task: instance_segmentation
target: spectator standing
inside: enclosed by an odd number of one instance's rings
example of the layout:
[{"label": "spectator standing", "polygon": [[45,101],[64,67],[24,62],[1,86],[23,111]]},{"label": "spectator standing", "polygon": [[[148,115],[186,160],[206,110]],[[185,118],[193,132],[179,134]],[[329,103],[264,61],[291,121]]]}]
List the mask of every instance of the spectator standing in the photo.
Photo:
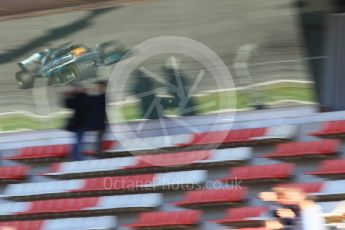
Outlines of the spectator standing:
[{"label": "spectator standing", "polygon": [[74,133],[75,137],[75,141],[72,148],[71,158],[78,161],[83,159],[81,152],[82,150],[82,142],[85,131],[85,126],[88,109],[86,105],[86,101],[87,97],[85,88],[78,84],[73,84],[73,90],[65,92],[65,107],[73,110],[73,114],[71,118],[69,118],[67,122],[66,129],[67,130]]},{"label": "spectator standing", "polygon": [[86,120],[85,129],[88,131],[96,131],[96,144],[95,149],[96,153],[101,153],[103,150],[102,145],[107,125],[106,126],[107,121],[106,108],[106,95],[107,81],[96,81],[94,88],[92,88],[87,97],[87,105],[88,111],[86,115]]}]

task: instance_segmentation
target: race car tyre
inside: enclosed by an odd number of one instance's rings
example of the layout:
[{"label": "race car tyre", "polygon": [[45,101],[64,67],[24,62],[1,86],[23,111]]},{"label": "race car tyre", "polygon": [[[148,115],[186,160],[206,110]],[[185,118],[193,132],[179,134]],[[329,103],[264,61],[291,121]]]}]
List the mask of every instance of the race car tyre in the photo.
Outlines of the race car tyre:
[{"label": "race car tyre", "polygon": [[65,82],[75,82],[80,81],[80,73],[78,67],[75,65],[73,64],[66,67],[62,70],[63,79],[65,79]]},{"label": "race car tyre", "polygon": [[32,88],[34,84],[35,78],[35,76],[34,76],[29,73],[24,71],[19,71],[21,72],[17,72],[15,76],[16,76],[16,79],[19,85],[19,88],[24,89]]},{"label": "race car tyre", "polygon": [[48,86],[58,83],[63,83],[65,81],[64,78],[64,77],[59,71],[55,70],[52,75],[52,76],[49,77],[47,83]]}]

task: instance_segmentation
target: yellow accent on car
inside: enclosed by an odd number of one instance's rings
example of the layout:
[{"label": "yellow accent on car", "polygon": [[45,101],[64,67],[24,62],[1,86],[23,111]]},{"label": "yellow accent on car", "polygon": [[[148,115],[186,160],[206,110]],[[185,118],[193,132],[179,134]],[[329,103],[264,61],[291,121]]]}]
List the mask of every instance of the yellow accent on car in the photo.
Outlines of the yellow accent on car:
[{"label": "yellow accent on car", "polygon": [[79,47],[77,48],[76,48],[71,51],[72,53],[75,57],[79,57],[87,53],[87,49],[83,47]]}]

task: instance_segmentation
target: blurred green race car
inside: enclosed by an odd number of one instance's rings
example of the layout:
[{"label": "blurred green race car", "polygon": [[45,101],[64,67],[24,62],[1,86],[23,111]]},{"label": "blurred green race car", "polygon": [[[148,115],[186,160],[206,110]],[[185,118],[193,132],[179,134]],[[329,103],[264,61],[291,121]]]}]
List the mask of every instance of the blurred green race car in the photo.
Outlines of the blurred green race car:
[{"label": "blurred green race car", "polygon": [[79,44],[73,44],[70,42],[63,44],[55,48],[43,50],[34,54],[18,63],[21,70],[14,75],[20,88],[25,89],[33,87],[36,78],[47,78],[48,86],[57,83],[64,83],[80,81],[84,79],[97,76],[97,69],[101,66],[107,66],[118,62],[125,56],[129,54],[129,52],[121,42],[117,41],[110,41],[96,45],[95,49]]}]

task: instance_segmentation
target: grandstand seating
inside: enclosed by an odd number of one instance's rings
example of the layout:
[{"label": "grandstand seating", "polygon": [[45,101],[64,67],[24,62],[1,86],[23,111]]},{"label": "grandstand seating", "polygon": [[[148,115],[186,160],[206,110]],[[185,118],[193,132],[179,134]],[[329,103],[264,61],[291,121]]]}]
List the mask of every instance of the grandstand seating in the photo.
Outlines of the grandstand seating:
[{"label": "grandstand seating", "polygon": [[315,171],[309,172],[306,174],[313,175],[324,177],[344,177],[345,173],[345,160],[339,159],[335,160],[327,160],[322,162],[320,169]]},{"label": "grandstand seating", "polygon": [[339,120],[335,121],[329,121],[323,124],[321,130],[310,133],[310,135],[320,137],[342,137],[345,133],[345,120]]},{"label": "grandstand seating", "polygon": [[278,145],[273,153],[263,155],[262,157],[277,159],[286,159],[307,158],[321,156],[331,156],[339,152],[341,145],[340,141],[336,140],[320,140],[322,141],[300,142],[291,142],[287,143],[279,144]]},{"label": "grandstand seating", "polygon": [[[297,127],[289,125],[287,126],[281,126],[266,128],[242,129],[238,130],[214,131],[201,133],[172,135],[168,137],[161,136],[155,137],[137,138],[120,140],[119,143],[111,140],[107,141],[103,144],[103,148],[106,153],[101,155],[109,157],[128,155],[128,152],[138,151],[140,152],[145,151],[152,152],[159,151],[159,149],[174,149],[182,147],[189,147],[199,149],[206,145],[223,145],[232,147],[241,146],[247,146],[260,143],[274,142],[292,139],[297,133]],[[71,150],[71,144],[66,144],[64,145],[55,145],[41,146],[27,147],[20,149],[17,154],[6,158],[7,160],[26,161],[33,161],[37,162],[44,161],[54,161],[61,160],[68,157]],[[90,154],[94,155],[92,151],[85,151]],[[167,137],[170,140],[166,141]]]},{"label": "grandstand seating", "polygon": [[160,206],[162,202],[162,198],[161,194],[136,194],[132,195],[124,195],[100,197],[93,197],[68,199],[41,200],[29,202],[13,202],[2,204],[0,207],[0,220],[15,220],[29,218],[48,218],[80,216],[87,216],[91,215],[108,214],[113,215],[114,213],[136,211],[150,210]]},{"label": "grandstand seating", "polygon": [[291,139],[297,134],[296,126],[276,126],[278,127],[265,128],[261,128],[243,129],[227,131],[219,131],[200,133],[194,134],[192,140],[183,144],[183,146],[204,145],[220,144],[224,144],[227,146],[237,146],[250,145],[259,143],[272,142]]},{"label": "grandstand seating", "polygon": [[249,160],[251,157],[251,148],[245,147],[240,148],[225,149],[211,150],[205,150],[182,152],[159,154],[117,158],[109,159],[93,160],[72,162],[56,163],[52,165],[50,172],[44,174],[48,176],[57,176],[65,178],[74,178],[78,176],[81,177],[89,175],[93,176],[96,175],[109,175],[124,174],[134,172],[150,172],[188,169],[193,168],[204,168],[208,166],[225,165],[235,164]]},{"label": "grandstand seating", "polygon": [[260,182],[270,182],[279,181],[284,179],[288,179],[292,177],[294,172],[294,164],[284,164],[262,165],[246,166],[236,167],[230,170],[230,175],[227,177],[220,180],[220,181],[224,182],[241,181],[246,183],[253,182],[255,183]]},{"label": "grandstand seating", "polygon": [[261,207],[257,206],[255,207],[249,207],[231,208],[226,211],[226,216],[222,219],[216,220],[213,222],[223,225],[227,225],[239,227],[239,226],[244,227],[259,227],[262,223],[262,221],[266,219],[269,214],[269,209],[266,207]]},{"label": "grandstand seating", "polygon": [[67,158],[71,151],[71,145],[65,145],[56,145],[40,146],[28,147],[20,149],[18,154],[14,155],[5,159],[11,160],[24,161],[39,159],[52,159]]},{"label": "grandstand seating", "polygon": [[115,228],[117,225],[117,221],[115,217],[109,216],[104,216],[102,217],[98,217],[76,218],[57,219],[45,220],[23,221],[0,222],[0,229],[4,227],[10,227],[17,230],[62,230],[71,229],[76,230],[97,229],[110,230]]},{"label": "grandstand seating", "polygon": [[191,191],[186,193],[183,200],[178,202],[173,203],[173,205],[184,207],[198,207],[226,205],[238,204],[246,201],[247,197],[247,189],[243,187],[238,188],[220,189],[201,190],[197,191]]},{"label": "grandstand seating", "polygon": [[134,229],[138,229],[157,228],[162,229],[167,228],[172,229],[176,229],[184,227],[197,227],[201,220],[201,211],[176,211],[174,212],[153,212],[141,213],[138,219],[135,223],[127,225],[125,226]]},{"label": "grandstand seating", "polygon": [[[322,203],[338,202],[345,199],[345,180],[339,180],[345,173],[345,160],[341,159],[342,141],[337,139],[319,140],[300,142],[304,138],[296,138],[295,142],[279,143],[296,137],[297,125],[268,128],[241,129],[229,131],[216,131],[204,133],[175,135],[169,136],[169,142],[164,142],[165,136],[128,139],[117,142],[111,141],[105,142],[107,151],[102,154],[107,159],[92,159],[83,161],[42,164],[34,164],[30,167],[24,165],[0,167],[0,181],[17,183],[1,187],[0,204],[0,226],[12,226],[19,230],[44,229],[54,230],[73,229],[116,229],[117,221],[127,229],[224,229],[228,226],[244,230],[268,230],[262,227],[265,220],[273,218],[271,213],[255,195],[262,191],[267,191],[274,183],[288,180],[292,183],[280,183],[274,186],[288,188],[301,188]],[[22,148],[16,155],[6,158],[19,163],[40,160],[64,160],[69,154],[71,145],[55,145]],[[272,163],[272,160],[295,160],[315,157],[319,160],[329,156],[337,159],[321,161],[319,168],[309,173],[310,169],[300,171],[301,163],[309,164],[309,161],[296,162],[296,166],[291,163]],[[302,178],[294,170],[298,165],[298,172],[314,176],[305,176],[317,182],[303,183],[305,174]],[[213,221],[208,221],[218,217],[223,208],[229,208],[224,217]],[[237,181],[240,187],[231,187],[229,183]],[[261,147],[255,145],[264,144],[279,144]],[[135,155],[122,154],[133,150]],[[338,180],[324,180],[330,178],[337,177]],[[139,213],[138,220],[132,220]],[[250,189],[244,187],[247,182]]]},{"label": "grandstand seating", "polygon": [[[64,144],[60,145],[51,145],[41,146],[27,147],[20,149],[18,153],[16,155],[5,158],[8,160],[12,160],[29,162],[50,161],[61,160],[65,158],[69,157],[71,151],[72,145],[68,144]],[[103,144],[103,149],[106,150],[112,149],[116,144],[116,142],[112,141],[104,141]],[[91,151],[86,151],[90,154],[94,153]]]},{"label": "grandstand seating", "polygon": [[334,200],[332,201],[343,200],[345,197],[345,180],[332,180],[334,181],[313,182],[305,183],[301,183],[283,184],[277,185],[277,187],[296,188],[301,189],[310,194],[318,198],[318,200],[325,200],[329,201]]},{"label": "grandstand seating", "polygon": [[[167,190],[185,189],[183,185],[196,185],[204,183],[207,178],[207,172],[202,170],[198,170],[194,171],[185,171],[169,173],[149,174],[126,176],[92,178],[89,179],[71,180],[54,181],[35,183],[28,183],[8,185],[1,196],[3,198],[8,198],[18,200],[30,200],[46,198],[56,198],[75,197],[86,196],[107,195],[123,193],[140,192],[145,191],[145,192],[158,190],[160,189]],[[189,189],[192,186],[188,186]]]},{"label": "grandstand seating", "polygon": [[0,167],[0,183],[7,183],[18,182],[24,180],[28,175],[31,169],[30,167],[24,166],[10,166],[6,167]]}]

